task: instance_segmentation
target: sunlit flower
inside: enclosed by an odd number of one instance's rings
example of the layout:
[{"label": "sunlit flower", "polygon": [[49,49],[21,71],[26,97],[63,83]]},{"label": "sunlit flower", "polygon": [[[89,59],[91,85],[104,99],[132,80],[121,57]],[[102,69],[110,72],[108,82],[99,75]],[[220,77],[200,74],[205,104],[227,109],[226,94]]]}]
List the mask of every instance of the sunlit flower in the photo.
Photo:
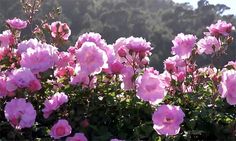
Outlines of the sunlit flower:
[{"label": "sunlit flower", "polygon": [[155,129],[158,134],[163,135],[175,135],[179,133],[180,129],[180,124],[183,122],[185,114],[183,112],[179,106],[165,105],[161,105],[161,106],[157,108],[157,109],[154,113],[152,117],[153,124],[154,124],[153,128]]},{"label": "sunlit flower", "polygon": [[6,118],[10,123],[13,127],[17,129],[28,128],[32,127],[35,122],[36,114],[36,110],[35,112],[34,108],[31,103],[28,102],[27,103],[25,99],[21,98],[19,99],[13,99],[9,102],[7,102],[7,103],[4,110],[5,116]]}]

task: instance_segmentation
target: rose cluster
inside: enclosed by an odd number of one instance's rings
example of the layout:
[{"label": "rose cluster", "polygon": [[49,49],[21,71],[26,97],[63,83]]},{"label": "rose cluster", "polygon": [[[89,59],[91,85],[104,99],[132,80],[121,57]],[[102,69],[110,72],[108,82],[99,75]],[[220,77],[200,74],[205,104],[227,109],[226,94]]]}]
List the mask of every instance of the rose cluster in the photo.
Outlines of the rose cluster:
[{"label": "rose cluster", "polygon": [[[175,135],[179,133],[185,117],[185,109],[182,110],[180,106],[169,100],[169,97],[177,97],[181,95],[194,93],[198,91],[198,86],[201,84],[208,88],[207,82],[203,81],[207,78],[212,82],[215,87],[214,92],[225,98],[230,105],[236,105],[236,62],[230,62],[221,69],[217,69],[211,65],[203,68],[197,67],[196,61],[196,57],[203,54],[207,55],[218,56],[224,53],[229,42],[231,31],[235,29],[231,24],[220,20],[216,23],[206,28],[210,31],[205,33],[205,37],[199,40],[195,35],[180,33],[173,39],[172,57],[167,58],[164,62],[164,72],[160,72],[149,66],[149,59],[152,48],[151,43],[142,38],[138,37],[118,38],[114,44],[107,44],[100,34],[91,32],[80,35],[75,44],[71,46],[65,51],[61,51],[58,47],[61,41],[68,41],[71,31],[68,25],[59,21],[45,25],[41,28],[47,29],[52,38],[51,43],[46,40],[40,40],[35,37],[27,40],[20,40],[21,37],[15,35],[16,31],[20,31],[27,27],[28,22],[17,18],[6,21],[9,29],[0,33],[0,61],[8,60],[5,64],[1,63],[0,84],[0,99],[7,99],[4,103],[4,114],[6,119],[12,127],[18,130],[25,128],[30,128],[36,125],[38,113],[43,114],[43,119],[48,120],[55,113],[76,102],[73,98],[74,92],[64,92],[65,87],[74,88],[79,85],[84,91],[93,91],[101,85],[106,84],[105,88],[109,89],[109,82],[116,84],[121,84],[116,88],[121,90],[120,98],[125,97],[124,93],[129,92],[134,93],[137,98],[144,103],[149,103],[154,112],[152,116],[153,126],[154,130],[160,135]],[[77,140],[84,141],[88,140],[85,134],[76,129],[75,132],[70,123],[71,119],[67,119],[68,112],[57,119],[51,127],[49,134],[53,139],[58,139],[67,137],[66,141],[73,141]],[[44,101],[39,109],[41,111],[36,111],[36,107],[31,100],[37,97]],[[54,85],[50,91],[48,84]],[[75,133],[73,137],[70,134]],[[132,99],[132,96],[127,96]]]}]

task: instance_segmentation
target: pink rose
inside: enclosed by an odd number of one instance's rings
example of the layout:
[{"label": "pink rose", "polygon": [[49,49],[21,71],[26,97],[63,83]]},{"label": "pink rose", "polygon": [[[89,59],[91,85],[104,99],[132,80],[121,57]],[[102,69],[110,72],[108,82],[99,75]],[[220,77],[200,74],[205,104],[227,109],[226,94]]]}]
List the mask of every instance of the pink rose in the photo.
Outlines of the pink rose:
[{"label": "pink rose", "polygon": [[218,36],[216,37],[220,36],[218,35],[229,36],[229,33],[236,28],[230,23],[226,23],[225,21],[218,20],[216,24],[212,24],[208,27],[206,28],[210,31],[205,33],[207,35]]},{"label": "pink rose", "polygon": [[164,84],[166,88],[170,87],[171,85],[171,81],[172,77],[170,73],[168,71],[164,71],[164,72],[160,74],[160,78]]},{"label": "pink rose", "polygon": [[[91,32],[83,34],[78,38],[78,39],[75,45],[75,48],[79,49],[80,48],[81,48],[84,43],[89,42],[94,43],[96,46],[98,48],[105,52],[107,57],[107,62],[105,63],[111,63],[115,59],[115,55],[113,46],[111,45],[107,45],[106,41],[103,38],[102,40],[102,36],[98,33]],[[106,67],[108,67],[107,65]]]},{"label": "pink rose", "polygon": [[79,70],[76,74],[76,75],[71,77],[71,79],[70,84],[75,85],[82,85],[82,87],[86,87],[87,89],[87,87],[92,88],[94,88],[97,80],[96,77],[97,76],[91,76],[89,79],[89,74],[85,71],[83,71]]},{"label": "pink rose", "polygon": [[13,99],[9,102],[7,102],[7,103],[4,110],[5,116],[6,118],[10,123],[13,127],[17,129],[28,128],[32,127],[35,122],[36,114],[36,112],[33,107],[31,103],[27,102],[26,101],[25,99],[21,98],[19,99]]},{"label": "pink rose", "polygon": [[120,74],[122,70],[124,67],[124,65],[118,61],[114,61],[113,63],[109,64],[111,72],[115,74]]},{"label": "pink rose", "polygon": [[25,40],[19,43],[17,47],[17,53],[20,55],[25,52],[26,52],[28,48],[36,49],[37,48],[41,46],[41,42],[39,41],[35,38],[33,39]]},{"label": "pink rose", "polygon": [[39,72],[43,72],[48,70],[48,69],[53,67],[58,60],[58,57],[57,52],[58,54],[57,48],[45,43],[41,44],[40,42],[36,48],[30,48],[32,47],[27,48],[26,52],[23,52],[21,55],[20,65],[23,67],[30,68],[30,69],[34,74],[38,74]]},{"label": "pink rose", "polygon": [[153,128],[155,129],[158,134],[163,135],[175,135],[179,133],[180,129],[180,124],[183,122],[185,114],[183,112],[179,106],[163,105],[161,105],[154,113],[152,117],[153,124],[154,124]]},{"label": "pink rose", "polygon": [[126,140],[114,139],[109,140],[112,141],[124,141]]},{"label": "pink rose", "polygon": [[84,85],[82,84],[88,85],[89,83],[89,76],[87,75],[90,75],[86,73],[88,72],[83,71],[79,71],[76,76],[71,77],[71,82],[69,82],[73,85],[81,84]]},{"label": "pink rose", "polygon": [[59,21],[55,21],[57,22],[54,22],[50,25],[51,29],[51,35],[53,38],[57,38],[65,40],[69,40],[68,39],[71,34],[71,31],[69,27],[66,23],[62,23]]},{"label": "pink rose", "polygon": [[117,52],[120,57],[126,57],[127,54],[124,48],[119,48]]},{"label": "pink rose", "polygon": [[71,131],[72,129],[67,120],[63,119],[59,120],[58,121],[58,122],[52,126],[54,127],[51,128],[50,135],[51,137],[55,139],[61,139],[59,138],[67,136],[71,134]]},{"label": "pink rose", "polygon": [[32,91],[36,91],[41,89],[41,85],[40,82],[30,70],[31,69],[25,68],[20,68],[16,70],[13,70],[11,74],[9,76],[7,80],[6,87],[6,88],[9,92],[13,92],[14,91],[18,88],[27,88],[31,90]]},{"label": "pink rose", "polygon": [[132,37],[127,38],[126,41],[126,45],[127,49],[133,52],[139,53],[140,54],[144,53],[145,54],[147,53],[152,49],[151,44],[151,43],[146,41],[145,39],[131,36]]},{"label": "pink rose", "polygon": [[221,46],[220,43],[216,37],[212,36],[208,36],[204,37],[205,38],[199,40],[197,43],[198,49],[198,53],[200,54],[204,53],[207,54],[211,54],[215,52],[219,51]]},{"label": "pink rose", "polygon": [[218,89],[221,94],[222,99],[223,98],[226,98],[227,102],[231,105],[235,105],[236,103],[236,86],[235,88],[236,84],[236,71],[234,70],[227,70],[223,72],[220,85],[219,84]]},{"label": "pink rose", "polygon": [[[149,60],[147,57],[152,54],[151,53],[150,51],[152,50],[151,43],[146,41],[145,39],[131,36],[132,37],[126,38],[121,38],[117,39],[114,45],[114,50],[116,58],[119,62],[124,63],[127,65],[132,66],[134,63],[135,65],[135,66],[139,68],[143,66],[144,64],[148,64]],[[145,59],[145,61],[142,60]],[[132,61],[133,63],[133,64],[131,63]]]},{"label": "pink rose", "polygon": [[11,28],[20,30],[26,28],[27,26],[27,22],[15,17],[16,18],[9,20],[11,19],[6,20],[7,23]]},{"label": "pink rose", "polygon": [[184,79],[186,75],[187,65],[184,59],[182,59],[178,56],[177,55],[170,57],[165,60],[164,63],[165,69],[170,73],[174,75],[176,79],[174,80],[183,81],[183,79]]},{"label": "pink rose", "polygon": [[135,87],[133,78],[134,74],[133,68],[129,66],[127,66],[123,68],[121,72],[121,79],[122,81],[121,88],[125,90],[133,90],[134,88]]},{"label": "pink rose", "polygon": [[56,93],[49,99],[45,100],[44,105],[45,106],[43,110],[42,108],[44,118],[48,118],[51,114],[52,112],[56,110],[62,105],[63,105],[63,104],[68,102],[68,96],[64,93],[63,92],[59,93],[58,92]]},{"label": "pink rose", "polygon": [[66,141],[87,141],[87,139],[85,135],[83,134],[85,133],[77,133],[72,137],[68,137],[67,136]]},{"label": "pink rose", "polygon": [[234,69],[235,71],[236,69],[236,61],[230,61],[223,67],[230,67]]},{"label": "pink rose", "polygon": [[170,52],[174,55],[178,55],[180,58],[185,59],[189,58],[194,47],[196,42],[197,37],[193,35],[189,34],[185,35],[182,33],[181,33],[177,35],[173,41],[172,39],[172,42],[174,46],[172,48],[172,52]]},{"label": "pink rose", "polygon": [[101,72],[103,67],[104,69],[107,65],[107,62],[108,58],[105,52],[96,46],[97,45],[91,42],[86,42],[81,46],[82,47],[78,49],[76,53],[76,57],[79,64],[80,64],[81,70],[87,72],[89,74],[97,74]]},{"label": "pink rose", "polygon": [[88,33],[82,34],[78,39],[75,45],[75,47],[79,48],[86,42],[91,42],[95,44],[96,44],[96,46],[103,50],[104,47],[105,49],[107,45],[104,39],[102,39],[102,36],[98,33],[90,32]]},{"label": "pink rose", "polygon": [[4,30],[2,34],[0,34],[0,60],[2,60],[10,51],[10,50],[9,46],[13,44],[14,44],[14,40],[13,35],[10,30],[6,30],[5,32]]},{"label": "pink rose", "polygon": [[68,66],[64,67],[56,68],[56,70],[54,72],[54,76],[59,77],[66,77],[74,75],[74,67]]},{"label": "pink rose", "polygon": [[137,89],[137,97],[138,97],[143,100],[146,101],[150,102],[152,104],[157,104],[161,102],[164,98],[166,94],[165,85],[162,81],[161,76],[160,76],[158,71],[156,71],[151,68],[147,70],[146,70],[143,75],[138,77],[136,81]]},{"label": "pink rose", "polygon": [[58,68],[65,67],[69,65],[73,65],[72,64],[74,65],[75,56],[70,53],[66,52],[59,52],[58,55],[58,61],[56,63],[56,67]]},{"label": "pink rose", "polygon": [[0,98],[7,96],[8,92],[6,88],[6,77],[4,76],[0,76]]}]

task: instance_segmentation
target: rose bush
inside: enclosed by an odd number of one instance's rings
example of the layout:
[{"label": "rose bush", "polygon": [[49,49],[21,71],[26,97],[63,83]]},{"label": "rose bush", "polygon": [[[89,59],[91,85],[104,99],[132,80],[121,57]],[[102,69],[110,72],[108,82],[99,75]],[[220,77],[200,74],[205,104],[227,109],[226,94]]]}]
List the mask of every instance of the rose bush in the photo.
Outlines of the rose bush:
[{"label": "rose bush", "polygon": [[[220,20],[215,24],[209,26],[204,38],[198,40],[195,35],[180,33],[173,40],[172,54],[175,55],[164,60],[164,72],[160,72],[149,66],[149,58],[153,48],[151,43],[140,37],[119,38],[114,44],[107,44],[100,34],[91,32],[79,36],[77,41],[64,52],[60,47],[67,44],[72,31],[67,24],[60,21],[38,25],[27,40],[20,32],[27,29],[29,25],[34,26],[32,19],[24,20],[16,18],[6,20],[7,29],[0,34],[0,140],[64,140],[68,141],[79,140],[85,141],[90,140],[176,140],[217,140],[226,139],[231,140],[235,139],[236,125],[235,109],[236,99],[236,62],[231,61],[224,66],[216,68],[216,60],[224,55],[232,41],[230,34],[235,28],[232,24]],[[197,59],[202,55],[206,55],[212,58],[212,63],[202,67],[197,65]]]}]

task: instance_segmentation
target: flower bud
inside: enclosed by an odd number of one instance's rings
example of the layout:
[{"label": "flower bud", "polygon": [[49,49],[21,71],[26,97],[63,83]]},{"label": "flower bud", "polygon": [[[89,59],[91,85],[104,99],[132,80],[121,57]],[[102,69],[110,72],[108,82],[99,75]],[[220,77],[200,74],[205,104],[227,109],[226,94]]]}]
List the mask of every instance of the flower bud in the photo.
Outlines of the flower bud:
[{"label": "flower bud", "polygon": [[126,51],[122,48],[121,47],[118,51],[118,55],[121,57],[125,57],[126,55]]}]

